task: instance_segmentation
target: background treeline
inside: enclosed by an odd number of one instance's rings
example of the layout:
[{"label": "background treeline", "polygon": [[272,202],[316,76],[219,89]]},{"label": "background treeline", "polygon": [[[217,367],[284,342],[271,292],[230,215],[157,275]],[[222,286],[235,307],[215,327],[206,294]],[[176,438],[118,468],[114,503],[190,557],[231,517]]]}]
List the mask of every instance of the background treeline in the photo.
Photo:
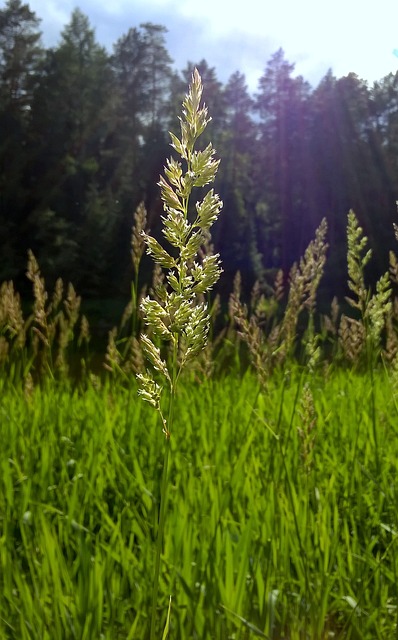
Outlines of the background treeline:
[{"label": "background treeline", "polygon": [[[388,249],[394,249],[394,225],[398,195],[398,71],[369,86],[354,73],[337,79],[330,70],[315,89],[294,72],[294,67],[279,49],[266,64],[255,95],[249,94],[244,75],[237,70],[224,85],[206,61],[190,62],[180,74],[175,71],[165,43],[165,27],[150,23],[128,29],[109,52],[97,42],[88,18],[77,8],[62,32],[57,47],[47,49],[41,44],[40,19],[20,0],[7,0],[0,12],[0,281],[12,279],[22,291],[27,286],[25,277],[28,249],[32,249],[50,283],[58,277],[71,281],[85,297],[127,296],[132,276],[130,249],[133,214],[139,202],[145,201],[152,233],[158,233],[162,211],[157,182],[167,156],[171,154],[168,131],[178,132],[178,114],[194,65],[199,69],[204,85],[204,97],[213,119],[207,133],[222,160],[216,186],[225,206],[212,240],[221,254],[224,271],[220,290],[229,293],[234,274],[240,270],[245,288],[282,267],[285,274],[306,248],[324,216],[328,221],[329,256],[322,288],[324,298],[344,294],[346,283],[346,229],[348,209],[354,209],[373,249],[371,281],[387,268]],[[143,263],[142,279],[149,279],[150,264]]]}]

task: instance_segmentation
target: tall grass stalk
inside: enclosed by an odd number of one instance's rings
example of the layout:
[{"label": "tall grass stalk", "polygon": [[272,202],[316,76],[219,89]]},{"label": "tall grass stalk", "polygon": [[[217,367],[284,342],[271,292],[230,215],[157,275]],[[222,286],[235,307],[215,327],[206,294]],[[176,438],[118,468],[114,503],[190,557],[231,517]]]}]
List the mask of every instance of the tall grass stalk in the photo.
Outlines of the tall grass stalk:
[{"label": "tall grass stalk", "polygon": [[144,202],[141,202],[136,209],[134,216],[134,222],[132,230],[131,247],[131,256],[134,276],[131,285],[131,299],[132,307],[131,330],[132,338],[135,338],[137,334],[139,303],[139,272],[141,259],[145,250],[145,244],[142,232],[145,232],[147,221],[147,214]]},{"label": "tall grass stalk", "polygon": [[[178,381],[182,371],[206,346],[210,324],[209,304],[203,301],[218,279],[221,272],[218,254],[201,252],[201,248],[207,245],[211,227],[218,217],[222,206],[220,199],[211,189],[193,209],[190,199],[195,187],[203,187],[214,181],[219,163],[214,157],[214,150],[211,143],[203,150],[195,150],[196,142],[208,124],[207,108],[201,105],[203,87],[199,73],[195,70],[182,110],[180,139],[171,133],[172,146],[181,160],[169,159],[165,168],[165,177],[161,176],[159,184],[165,214],[163,218],[163,235],[171,247],[170,253],[154,238],[142,232],[148,254],[152,256],[159,267],[166,270],[166,283],[159,286],[156,292],[157,298],[145,297],[141,304],[143,319],[152,336],[141,334],[142,348],[151,366],[150,370],[137,376],[140,384],[139,394],[158,411],[166,441],[165,445],[160,500],[160,510],[157,536],[151,619],[150,639],[154,640],[156,633],[160,565],[166,517],[170,439],[174,423],[174,405]],[[162,393],[165,385],[168,392],[168,409],[164,410]],[[171,348],[171,359],[164,354],[163,343],[169,344]]]},{"label": "tall grass stalk", "polygon": [[376,467],[379,474],[380,468],[379,443],[376,413],[374,375],[374,369],[380,356],[381,348],[381,337],[392,309],[391,296],[392,291],[391,286],[389,272],[384,273],[376,283],[376,290],[373,294],[366,288],[364,271],[372,256],[372,250],[367,248],[368,240],[359,224],[354,212],[350,211],[348,215],[347,232],[347,246],[348,285],[354,296],[345,298],[351,307],[359,311],[360,315],[360,322],[363,328],[362,332],[365,350],[366,367],[370,375],[370,398],[372,422],[372,434],[374,445]]}]

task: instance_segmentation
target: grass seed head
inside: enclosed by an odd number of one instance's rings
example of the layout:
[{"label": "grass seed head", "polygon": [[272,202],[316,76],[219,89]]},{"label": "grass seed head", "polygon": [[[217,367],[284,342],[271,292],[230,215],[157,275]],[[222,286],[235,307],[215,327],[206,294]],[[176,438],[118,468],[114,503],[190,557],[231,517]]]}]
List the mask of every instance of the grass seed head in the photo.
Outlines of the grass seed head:
[{"label": "grass seed head", "polygon": [[132,228],[131,247],[131,255],[134,273],[138,274],[140,262],[145,250],[145,242],[142,233],[145,231],[147,223],[147,212],[144,203],[141,201],[136,210],[134,216],[134,223]]},{"label": "grass seed head", "polygon": [[[191,206],[191,197],[194,189],[205,186],[214,181],[219,164],[211,143],[203,150],[197,150],[194,146],[209,121],[206,107],[201,105],[202,85],[199,73],[195,69],[188,93],[183,103],[180,125],[181,137],[171,134],[171,145],[180,157],[178,161],[173,158],[168,159],[163,174],[160,178],[159,183],[164,212],[162,218],[164,239],[171,245],[171,250],[166,250],[157,239],[142,231],[141,235],[146,245],[147,253],[154,259],[157,271],[155,275],[163,274],[160,284],[153,287],[155,295],[145,297],[142,301],[140,308],[147,331],[141,338],[142,349],[154,370],[164,378],[173,394],[175,390],[175,383],[182,368],[206,347],[210,318],[208,304],[202,297],[209,293],[219,279],[221,272],[219,255],[209,250],[210,229],[220,214],[222,202],[212,188],[195,205],[195,212]],[[147,401],[155,388],[151,377],[140,375],[138,379],[141,387],[140,394]],[[172,346],[174,355],[171,365],[161,355],[161,348],[151,339],[169,342]],[[160,407],[160,390],[154,405]],[[168,433],[167,425],[163,430]]]}]

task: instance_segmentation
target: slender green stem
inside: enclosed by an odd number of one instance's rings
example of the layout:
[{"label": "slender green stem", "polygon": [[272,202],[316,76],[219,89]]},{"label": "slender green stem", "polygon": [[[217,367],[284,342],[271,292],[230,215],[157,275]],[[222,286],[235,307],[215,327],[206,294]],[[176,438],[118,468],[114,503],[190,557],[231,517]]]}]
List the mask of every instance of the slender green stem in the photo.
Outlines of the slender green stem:
[{"label": "slender green stem", "polygon": [[[155,640],[161,559],[167,509],[168,472],[170,451],[170,437],[173,430],[175,394],[181,371],[189,356],[191,360],[206,343],[209,319],[206,305],[200,304],[196,310],[196,294],[208,291],[218,279],[221,273],[217,253],[200,266],[194,262],[194,258],[209,229],[217,217],[222,205],[221,200],[210,190],[201,203],[197,203],[197,221],[192,223],[188,222],[189,202],[193,186],[203,186],[214,181],[219,162],[213,159],[214,151],[210,143],[204,151],[194,152],[193,148],[196,140],[208,122],[206,108],[199,106],[202,93],[201,79],[196,69],[189,92],[183,104],[184,117],[181,121],[181,141],[171,133],[173,145],[188,167],[183,177],[181,164],[170,158],[165,172],[169,182],[160,178],[161,196],[168,214],[165,218],[165,236],[180,253],[175,259],[162,247],[156,239],[144,233],[148,253],[153,255],[160,267],[171,270],[168,279],[172,292],[164,286],[161,304],[147,297],[142,301],[143,321],[153,329],[156,339],[172,341],[173,350],[171,364],[163,360],[158,345],[146,335],[142,336],[144,351],[155,370],[165,378],[169,391],[168,416],[164,418],[160,397],[164,386],[158,385],[150,374],[137,376],[141,384],[140,395],[159,411],[166,440],[160,495],[159,520],[157,529],[156,552],[150,630],[150,640]],[[138,298],[137,278],[133,288],[133,297]],[[178,365],[179,347],[183,347],[181,361]]]},{"label": "slender green stem", "polygon": [[134,281],[132,284],[132,301],[133,305],[132,314],[132,337],[136,337],[137,333],[138,315],[138,269],[134,275]]},{"label": "slender green stem", "polygon": [[163,542],[167,496],[168,474],[168,467],[170,447],[170,439],[166,438],[163,467],[160,502],[160,510],[158,530],[157,534],[156,553],[154,578],[152,598],[151,621],[150,640],[155,640],[156,634],[156,613],[159,585],[160,563]]},{"label": "slender green stem", "polygon": [[170,391],[165,448],[164,455],[162,478],[160,500],[160,509],[158,529],[157,533],[156,550],[155,567],[152,598],[151,621],[150,640],[155,640],[156,635],[156,613],[158,597],[161,553],[162,553],[165,523],[167,508],[168,486],[168,472],[170,448],[170,436],[173,425],[174,409],[177,375],[177,362],[178,340],[175,334],[172,367],[172,383]]},{"label": "slender green stem", "polygon": [[368,360],[368,366],[370,374],[370,389],[371,411],[372,429],[374,441],[375,449],[375,455],[376,469],[378,474],[380,474],[380,463],[378,437],[378,430],[376,410],[375,386],[373,365],[375,361],[373,357],[373,350],[371,344],[371,355]]}]

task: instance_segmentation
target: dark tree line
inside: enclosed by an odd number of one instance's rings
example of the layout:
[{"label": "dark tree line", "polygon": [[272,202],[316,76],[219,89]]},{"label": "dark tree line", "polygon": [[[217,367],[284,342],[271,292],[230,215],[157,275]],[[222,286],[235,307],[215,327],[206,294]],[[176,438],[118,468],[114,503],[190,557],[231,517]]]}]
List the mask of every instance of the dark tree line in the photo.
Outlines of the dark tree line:
[{"label": "dark tree line", "polygon": [[315,89],[294,72],[294,67],[279,49],[267,62],[255,96],[249,94],[243,73],[235,72],[224,86],[204,59],[176,74],[165,44],[165,27],[149,23],[132,28],[119,38],[110,54],[98,42],[85,14],[75,9],[55,48],[45,49],[41,43],[40,20],[22,0],[7,0],[0,12],[0,279],[23,281],[28,248],[33,249],[47,277],[71,279],[83,294],[97,296],[127,292],[131,276],[130,235],[134,209],[144,199],[153,233],[159,229],[162,211],[157,184],[166,157],[170,154],[168,130],[178,133],[178,112],[194,66],[199,68],[205,88],[205,100],[213,119],[207,133],[222,159],[217,186],[225,206],[214,236],[215,247],[222,255],[226,291],[238,268],[248,286],[281,266],[286,272],[303,253],[322,217],[328,217],[330,252],[324,290],[335,294],[345,289],[345,231],[348,209],[354,208],[374,250],[374,276],[387,267],[388,249],[394,249],[394,225],[398,195],[398,73],[392,73],[370,87],[354,73],[337,79],[330,70]]}]

